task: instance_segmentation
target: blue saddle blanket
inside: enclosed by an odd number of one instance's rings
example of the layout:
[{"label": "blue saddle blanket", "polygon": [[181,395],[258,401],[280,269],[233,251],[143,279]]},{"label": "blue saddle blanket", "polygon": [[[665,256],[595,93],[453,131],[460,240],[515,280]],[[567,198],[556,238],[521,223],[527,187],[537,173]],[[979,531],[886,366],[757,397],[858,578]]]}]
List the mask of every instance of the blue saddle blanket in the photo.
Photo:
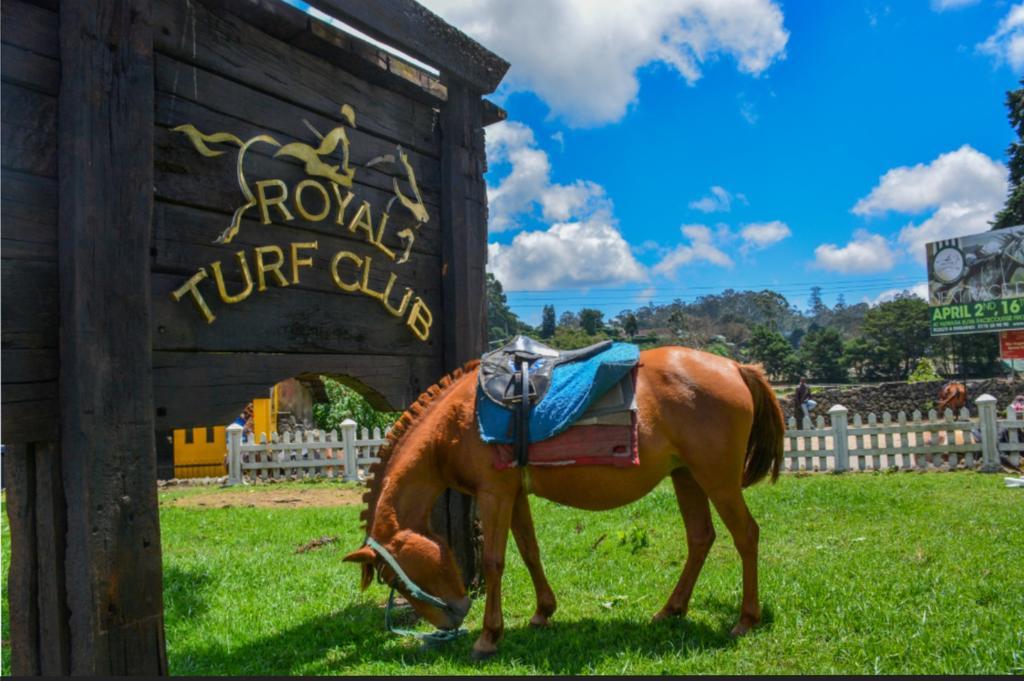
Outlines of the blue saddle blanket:
[{"label": "blue saddle blanket", "polygon": [[[551,375],[551,382],[544,398],[531,409],[529,427],[529,442],[538,442],[554,436],[569,428],[587,409],[596,400],[600,398],[636,366],[639,356],[639,347],[631,343],[615,343],[606,350],[589,358],[556,366]],[[489,399],[478,384],[476,401],[480,436],[485,443],[514,443],[513,411]]]}]

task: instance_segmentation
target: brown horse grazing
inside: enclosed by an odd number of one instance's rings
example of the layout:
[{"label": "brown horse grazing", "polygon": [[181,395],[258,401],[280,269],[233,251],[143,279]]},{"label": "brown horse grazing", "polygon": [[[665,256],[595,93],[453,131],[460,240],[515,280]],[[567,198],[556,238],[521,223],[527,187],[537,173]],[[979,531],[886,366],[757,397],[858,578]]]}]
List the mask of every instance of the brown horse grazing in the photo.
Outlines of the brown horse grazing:
[{"label": "brown horse grazing", "polygon": [[955,414],[959,414],[960,410],[966,405],[967,399],[967,389],[965,384],[960,382],[949,382],[940,389],[938,406],[937,410],[940,415],[945,413],[945,409],[951,409]]},{"label": "brown horse grazing", "polygon": [[[495,468],[490,446],[480,440],[475,413],[476,373],[474,362],[427,390],[398,421],[375,469],[364,513],[370,545],[384,548],[387,556],[367,544],[344,558],[361,564],[363,590],[371,583],[375,573],[405,596],[420,615],[442,630],[459,627],[470,605],[449,546],[430,530],[429,519],[436,498],[448,487],[476,497],[483,534],[483,567],[487,591],[483,627],[472,653],[477,660],[495,652],[503,631],[501,580],[510,528],[535,587],[537,605],[530,625],[545,626],[556,609],[556,600],[542,568],[528,501],[529,493],[566,505],[591,510],[611,509],[639,500],[667,476],[671,476],[686,529],[687,558],[677,585],[654,620],[686,613],[694,585],[715,537],[709,503],[713,504],[731,534],[742,561],[743,596],[739,619],[731,632],[738,637],[760,622],[757,569],[759,530],[745,503],[741,490],[770,474],[773,481],[778,477],[783,451],[784,416],[761,369],[688,348],[664,347],[641,352],[636,391],[639,427],[639,465],[623,468],[606,466]],[[393,560],[406,575],[396,575]]]}]

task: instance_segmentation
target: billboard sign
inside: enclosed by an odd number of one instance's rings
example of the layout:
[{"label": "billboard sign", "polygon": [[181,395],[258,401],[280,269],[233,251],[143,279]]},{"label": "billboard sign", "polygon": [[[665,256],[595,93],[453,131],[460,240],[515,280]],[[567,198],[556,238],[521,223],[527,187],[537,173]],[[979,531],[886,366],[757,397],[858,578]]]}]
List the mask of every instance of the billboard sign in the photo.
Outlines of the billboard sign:
[{"label": "billboard sign", "polygon": [[1024,359],[1024,331],[1005,331],[1000,333],[1000,355],[1002,359],[1016,360],[1017,359]]},{"label": "billboard sign", "polygon": [[931,334],[938,335],[1024,329],[1024,225],[926,244],[931,328]]}]

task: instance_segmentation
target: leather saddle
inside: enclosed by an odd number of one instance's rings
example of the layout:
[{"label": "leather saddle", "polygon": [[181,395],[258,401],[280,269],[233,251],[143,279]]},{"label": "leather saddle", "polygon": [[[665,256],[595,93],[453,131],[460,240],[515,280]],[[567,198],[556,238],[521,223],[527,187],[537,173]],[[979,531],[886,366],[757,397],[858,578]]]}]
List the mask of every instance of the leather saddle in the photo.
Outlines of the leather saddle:
[{"label": "leather saddle", "polygon": [[517,465],[523,466],[527,465],[529,420],[531,406],[542,400],[550,385],[553,370],[560,365],[589,358],[610,348],[614,342],[607,340],[579,349],[568,351],[558,350],[525,336],[518,335],[506,345],[483,355],[479,370],[479,385],[486,398],[515,412],[515,445]]}]

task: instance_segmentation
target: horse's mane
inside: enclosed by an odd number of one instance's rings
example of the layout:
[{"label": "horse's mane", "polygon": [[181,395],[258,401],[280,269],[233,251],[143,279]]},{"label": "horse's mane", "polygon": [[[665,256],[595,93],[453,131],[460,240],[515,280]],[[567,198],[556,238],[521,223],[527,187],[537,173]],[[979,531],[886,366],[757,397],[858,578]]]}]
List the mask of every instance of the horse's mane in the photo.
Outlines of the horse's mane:
[{"label": "horse's mane", "polygon": [[428,408],[447,388],[479,365],[480,359],[474,359],[442,378],[436,383],[428,388],[404,411],[391,428],[387,435],[387,442],[379,451],[377,455],[380,460],[369,468],[370,478],[368,491],[362,496],[366,506],[360,515],[365,531],[369,534],[379,498],[385,471],[397,444]]}]

